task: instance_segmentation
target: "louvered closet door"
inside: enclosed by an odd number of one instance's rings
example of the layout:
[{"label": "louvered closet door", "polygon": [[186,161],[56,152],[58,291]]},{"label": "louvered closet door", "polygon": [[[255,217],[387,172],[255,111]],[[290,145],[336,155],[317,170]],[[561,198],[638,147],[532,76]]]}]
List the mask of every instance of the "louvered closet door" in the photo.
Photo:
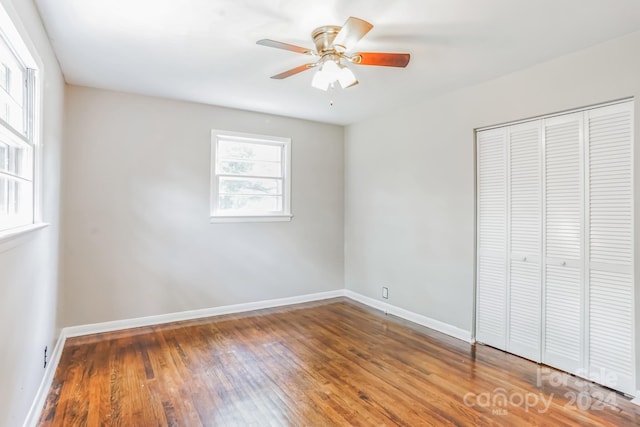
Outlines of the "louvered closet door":
[{"label": "louvered closet door", "polygon": [[633,104],[629,102],[593,110],[586,112],[587,156],[588,199],[587,204],[589,235],[588,242],[588,351],[590,376],[611,387],[635,395],[634,363],[633,262],[633,189],[632,180]]},{"label": "louvered closet door", "polygon": [[541,317],[541,221],[542,213],[541,196],[541,121],[537,121],[508,127],[509,151],[509,212],[509,255],[508,302],[508,328],[507,351],[532,360],[540,361]]},{"label": "louvered closet door", "polygon": [[544,251],[545,259],[543,273],[544,298],[543,303],[543,362],[550,365],[572,373],[576,372],[583,366],[584,324],[584,289],[583,266],[584,262],[583,243],[583,180],[582,113],[576,113],[543,120],[544,132],[544,165],[545,169],[544,186]]},{"label": "louvered closet door", "polygon": [[477,135],[478,198],[477,215],[478,224],[477,299],[476,339],[479,341],[502,349],[506,348],[506,238],[506,199],[507,195],[506,176],[506,129],[481,131]]}]

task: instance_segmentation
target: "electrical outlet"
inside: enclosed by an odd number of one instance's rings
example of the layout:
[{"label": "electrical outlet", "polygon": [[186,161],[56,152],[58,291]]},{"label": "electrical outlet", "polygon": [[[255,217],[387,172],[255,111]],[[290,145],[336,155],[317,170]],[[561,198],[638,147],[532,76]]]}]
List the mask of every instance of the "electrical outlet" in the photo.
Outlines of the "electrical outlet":
[{"label": "electrical outlet", "polygon": [[47,356],[48,346],[45,346],[44,351],[44,364],[43,368],[46,368],[48,360],[47,361],[48,355]]},{"label": "electrical outlet", "polygon": [[388,288],[386,287],[382,287],[382,296],[384,299],[388,299],[389,298],[388,293]]}]

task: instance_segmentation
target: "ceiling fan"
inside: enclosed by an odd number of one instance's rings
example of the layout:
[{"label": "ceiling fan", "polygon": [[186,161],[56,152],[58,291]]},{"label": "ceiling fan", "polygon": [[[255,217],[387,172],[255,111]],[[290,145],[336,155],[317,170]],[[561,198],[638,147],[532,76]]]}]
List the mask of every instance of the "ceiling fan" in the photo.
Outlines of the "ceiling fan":
[{"label": "ceiling fan", "polygon": [[283,79],[312,68],[319,68],[312,80],[312,86],[325,91],[334,87],[337,82],[343,89],[356,85],[358,81],[353,73],[342,61],[358,65],[401,67],[406,67],[410,59],[410,53],[358,52],[350,53],[357,43],[372,29],[373,25],[359,18],[349,17],[343,26],[323,26],[314,30],[311,35],[315,45],[315,50],[269,39],[257,40],[257,44],[291,51],[319,58],[317,61],[301,65],[273,76],[272,79]]}]

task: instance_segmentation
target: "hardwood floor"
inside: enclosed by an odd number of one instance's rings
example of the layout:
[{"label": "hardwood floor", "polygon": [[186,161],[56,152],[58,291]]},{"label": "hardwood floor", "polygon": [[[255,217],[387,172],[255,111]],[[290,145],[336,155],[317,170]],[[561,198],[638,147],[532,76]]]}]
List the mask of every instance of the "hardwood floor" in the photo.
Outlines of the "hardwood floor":
[{"label": "hardwood floor", "polygon": [[473,345],[381,313],[343,298],[330,301],[128,330],[68,339],[40,420],[40,426],[197,426],[254,425],[258,426],[405,425],[461,425],[465,426],[504,425],[640,425],[640,409],[622,395],[546,368],[489,347]]}]

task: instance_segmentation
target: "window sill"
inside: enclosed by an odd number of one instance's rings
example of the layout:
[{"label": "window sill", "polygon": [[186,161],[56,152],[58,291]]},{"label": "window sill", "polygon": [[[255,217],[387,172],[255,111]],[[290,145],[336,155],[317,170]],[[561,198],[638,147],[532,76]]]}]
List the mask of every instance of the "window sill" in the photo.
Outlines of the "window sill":
[{"label": "window sill", "polygon": [[247,216],[210,216],[210,223],[223,223],[246,222],[251,222],[255,223],[260,222],[280,222],[291,221],[293,215],[287,214],[281,215],[269,215]]},{"label": "window sill", "polygon": [[20,238],[31,233],[32,232],[46,227],[50,225],[49,223],[38,223],[25,226],[18,227],[0,231],[0,252],[1,252],[9,248],[8,245],[14,246],[15,243],[19,241]]}]

